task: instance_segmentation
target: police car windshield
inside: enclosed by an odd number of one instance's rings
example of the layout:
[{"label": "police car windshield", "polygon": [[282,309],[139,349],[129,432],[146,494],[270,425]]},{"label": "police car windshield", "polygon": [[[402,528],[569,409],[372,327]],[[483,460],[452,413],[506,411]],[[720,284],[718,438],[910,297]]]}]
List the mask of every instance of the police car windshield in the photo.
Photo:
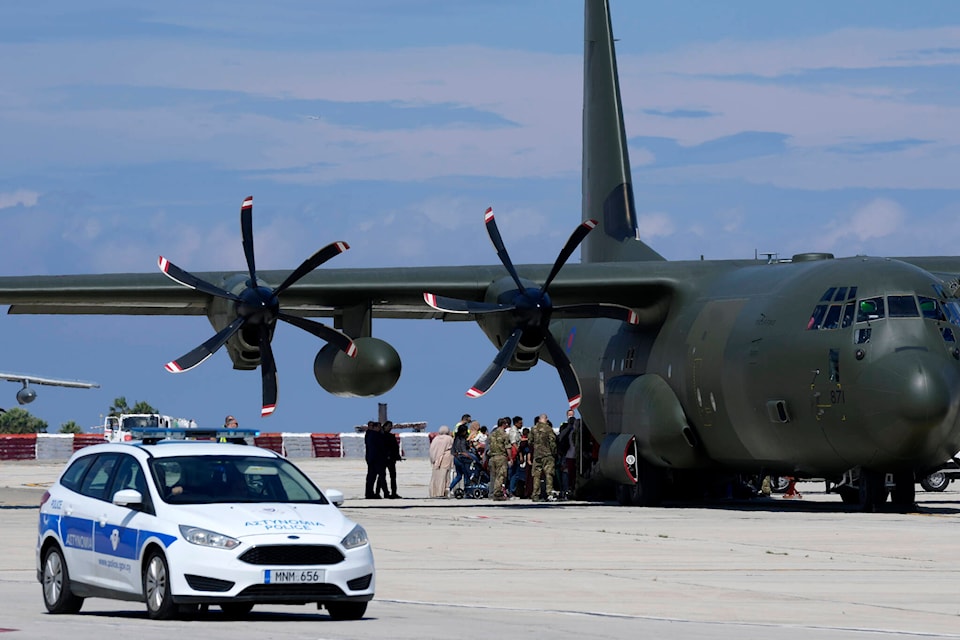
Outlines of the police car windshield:
[{"label": "police car windshield", "polygon": [[173,504],[250,503],[310,503],[327,504],[327,500],[302,472],[286,460],[278,458],[267,458],[252,456],[215,456],[182,456],[151,459],[150,466],[158,491],[165,502]]}]

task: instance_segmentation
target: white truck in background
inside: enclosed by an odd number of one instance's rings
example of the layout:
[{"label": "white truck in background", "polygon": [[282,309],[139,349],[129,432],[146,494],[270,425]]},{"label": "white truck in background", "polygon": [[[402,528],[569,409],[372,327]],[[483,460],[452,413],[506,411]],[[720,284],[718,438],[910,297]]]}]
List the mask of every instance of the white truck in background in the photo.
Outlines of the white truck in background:
[{"label": "white truck in background", "polygon": [[104,439],[110,442],[119,442],[130,441],[132,437],[130,432],[131,428],[148,428],[152,427],[165,428],[197,428],[196,422],[190,419],[176,418],[161,414],[121,414],[117,416],[108,416],[104,417],[103,431]]}]

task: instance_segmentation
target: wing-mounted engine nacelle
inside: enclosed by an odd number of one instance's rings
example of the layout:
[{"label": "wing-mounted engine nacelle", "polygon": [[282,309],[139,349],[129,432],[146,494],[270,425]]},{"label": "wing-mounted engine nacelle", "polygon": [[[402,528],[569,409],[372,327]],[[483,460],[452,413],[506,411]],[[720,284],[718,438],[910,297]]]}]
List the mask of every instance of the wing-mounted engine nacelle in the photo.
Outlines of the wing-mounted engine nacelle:
[{"label": "wing-mounted engine nacelle", "polygon": [[353,339],[357,348],[356,357],[350,357],[341,350],[331,345],[327,345],[320,350],[315,359],[314,366],[314,374],[318,383],[331,394],[343,397],[372,397],[382,395],[394,387],[401,374],[401,361],[397,352],[388,342],[372,337],[363,337]]},{"label": "wing-mounted engine nacelle", "polygon": [[696,468],[703,465],[706,459],[696,434],[688,422],[678,398],[664,379],[654,373],[638,376],[621,376],[611,379],[606,386],[607,424],[611,429],[601,444],[600,463],[604,476],[624,484],[634,482],[637,476],[636,465],[642,460],[659,467],[681,468]]},{"label": "wing-mounted engine nacelle", "polygon": [[24,387],[17,392],[16,396],[17,400],[20,405],[28,404],[34,401],[37,395],[35,390],[24,383]]},{"label": "wing-mounted engine nacelle", "polygon": [[[517,348],[506,367],[510,371],[527,371],[538,363],[541,349],[544,345],[542,334],[537,331],[524,331]],[[516,320],[512,315],[496,313],[479,316],[477,322],[483,332],[498,348],[502,347],[516,326]],[[516,284],[509,276],[493,282],[486,291],[485,302],[499,304],[514,304],[517,290]],[[521,279],[521,283],[526,287],[539,290],[539,286],[529,280]]]},{"label": "wing-mounted engine nacelle", "polygon": [[[259,326],[252,324],[245,324],[237,333],[228,340],[225,346],[235,369],[240,370],[255,370],[260,364],[259,333]],[[217,332],[221,331],[237,318],[236,302],[223,298],[214,297],[209,307],[208,320]],[[238,295],[246,288],[246,283],[249,278],[248,274],[235,274],[225,280],[222,286],[225,290]],[[265,286],[270,286],[259,279],[258,284]],[[271,339],[273,331],[274,327],[271,327]]]}]

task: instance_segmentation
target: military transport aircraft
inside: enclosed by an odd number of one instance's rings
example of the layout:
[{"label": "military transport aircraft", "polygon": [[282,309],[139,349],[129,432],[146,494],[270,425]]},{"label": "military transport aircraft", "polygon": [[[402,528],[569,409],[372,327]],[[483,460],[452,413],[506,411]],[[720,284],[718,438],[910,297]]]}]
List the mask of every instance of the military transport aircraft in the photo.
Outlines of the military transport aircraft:
[{"label": "military transport aircraft", "polygon": [[[374,317],[476,321],[499,352],[467,392],[474,397],[489,391],[503,370],[530,370],[541,358],[556,368],[572,408],[578,405],[585,424],[600,443],[599,468],[624,504],[658,504],[669,481],[700,470],[715,474],[760,472],[829,479],[844,501],[872,511],[892,493],[893,504],[906,509],[914,503],[915,478],[960,450],[960,302],[956,297],[960,258],[836,258],[828,253],[804,253],[787,260],[742,260],[669,262],[639,239],[608,0],[585,0],[582,220],[553,265],[513,265],[490,210],[484,222],[502,265],[381,269],[313,269],[348,248],[340,241],[323,248],[293,272],[255,271],[251,199],[243,202],[241,224],[247,271],[192,274],[160,258],[162,273],[0,278],[0,302],[19,314],[206,315],[217,333],[210,340],[166,365],[173,372],[188,370],[225,345],[236,369],[262,369],[264,416],[274,411],[277,373],[270,345],[278,319],[326,339],[313,364],[317,382],[331,394],[372,397],[390,390],[401,372],[397,351],[371,333]],[[335,329],[305,319],[332,316]],[[564,264],[579,245],[581,264]]]},{"label": "military transport aircraft", "polygon": [[37,394],[35,390],[28,385],[32,384],[78,388],[99,388],[99,384],[90,382],[39,377],[13,373],[0,373],[0,380],[4,380],[21,383],[24,386],[17,392],[16,397],[18,404],[23,405],[33,402],[36,398]]}]

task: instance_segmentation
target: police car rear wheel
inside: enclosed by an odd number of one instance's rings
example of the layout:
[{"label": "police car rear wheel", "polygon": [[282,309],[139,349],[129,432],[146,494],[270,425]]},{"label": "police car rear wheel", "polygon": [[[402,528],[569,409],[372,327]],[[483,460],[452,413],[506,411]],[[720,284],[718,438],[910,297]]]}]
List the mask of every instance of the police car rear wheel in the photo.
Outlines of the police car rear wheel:
[{"label": "police car rear wheel", "polygon": [[143,592],[149,617],[153,619],[171,619],[178,611],[171,597],[168,565],[162,553],[153,550],[148,557],[143,573]]},{"label": "police car rear wheel", "polygon": [[325,605],[330,617],[335,620],[358,620],[362,618],[367,608],[367,602],[334,602]]},{"label": "police car rear wheel", "polygon": [[83,598],[77,597],[71,592],[69,574],[65,560],[59,547],[53,546],[46,553],[43,564],[43,593],[44,603],[48,611],[55,614],[70,613],[77,613],[82,608]]}]

